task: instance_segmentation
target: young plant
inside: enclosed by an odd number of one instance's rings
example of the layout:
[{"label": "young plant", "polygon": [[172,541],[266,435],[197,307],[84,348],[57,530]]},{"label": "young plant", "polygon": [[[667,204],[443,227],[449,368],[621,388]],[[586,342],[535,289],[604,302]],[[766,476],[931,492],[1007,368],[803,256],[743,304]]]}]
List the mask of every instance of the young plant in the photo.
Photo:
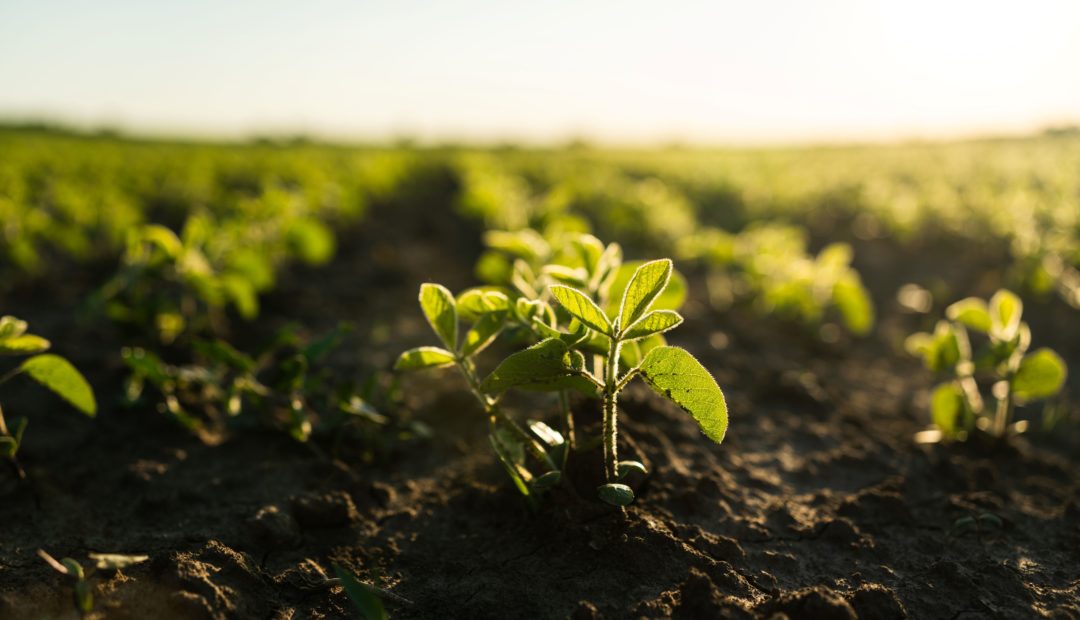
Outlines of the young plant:
[{"label": "young plant", "polygon": [[[20,375],[25,375],[59,396],[85,415],[92,417],[96,414],[96,402],[91,388],[83,376],[64,358],[54,354],[43,353],[51,347],[51,343],[42,337],[27,333],[27,323],[12,316],[2,316],[0,320],[0,356],[29,356],[15,368],[0,376],[0,385]],[[24,478],[25,474],[18,462],[17,456],[27,424],[27,418],[18,418],[10,428],[0,407],[0,455],[11,462],[20,478]]]},{"label": "young plant", "polygon": [[[425,346],[408,350],[401,354],[394,367],[397,371],[412,371],[437,368],[456,367],[489,420],[489,440],[519,491],[527,497],[557,484],[562,477],[556,458],[551,452],[556,446],[545,447],[505,413],[497,398],[484,389],[477,373],[476,356],[491,344],[506,326],[511,309],[508,296],[498,291],[483,291],[463,295],[461,305],[468,309],[466,315],[474,319],[471,326],[459,337],[459,302],[449,290],[438,284],[426,283],[420,286],[419,303],[428,323],[445,347]],[[526,452],[545,469],[542,475],[535,477],[523,463]],[[554,443],[562,444],[559,436]],[[531,311],[522,307],[514,310]]]},{"label": "young plant", "polygon": [[379,425],[387,424],[387,419],[374,410],[353,388],[352,383],[339,381],[321,365],[326,355],[336,347],[347,328],[343,326],[310,343],[303,342],[291,327],[281,330],[270,345],[256,357],[240,351],[223,340],[195,341],[192,346],[194,362],[184,365],[168,364],[152,352],[137,348],[125,348],[121,355],[131,371],[126,390],[128,402],[134,402],[142,396],[148,383],[160,396],[159,409],[168,414],[182,426],[200,436],[204,441],[215,442],[225,432],[227,423],[249,409],[265,414],[298,441],[305,442],[311,437],[314,421],[331,421],[334,417],[360,419]]},{"label": "young plant", "polygon": [[[568,314],[594,334],[595,338],[566,340],[555,336],[507,359],[483,383],[487,390],[497,392],[521,384],[542,381],[561,389],[565,381],[585,379],[600,391],[603,424],[604,484],[598,488],[598,497],[611,505],[626,506],[635,498],[632,489],[619,481],[632,471],[645,469],[635,461],[619,461],[617,453],[618,397],[632,379],[639,376],[660,395],[666,397],[690,414],[709,438],[719,443],[723,440],[728,425],[726,404],[722,391],[707,370],[687,350],[661,344],[648,350],[643,357],[622,355],[624,347],[666,332],[682,323],[682,317],[674,310],[653,310],[652,306],[670,282],[673,266],[669,259],[646,262],[636,268],[621,297],[617,311],[608,314],[584,291],[565,285],[553,285],[548,288],[551,295]],[[590,353],[601,361],[599,372],[590,372],[584,363],[583,351]],[[551,362],[555,359],[563,361],[561,370]]]},{"label": "young plant", "polygon": [[[946,309],[947,320],[939,321],[933,334],[916,332],[905,341],[908,351],[921,358],[928,369],[947,378],[935,388],[931,397],[931,414],[933,422],[944,437],[964,440],[973,428],[988,431],[995,437],[1004,437],[1011,431],[1020,432],[1026,424],[1012,424],[1013,409],[1017,405],[1049,398],[1061,390],[1067,375],[1066,363],[1050,348],[1041,348],[1030,352],[1031,334],[1029,326],[1021,320],[1023,306],[1018,296],[1004,289],[998,291],[987,301],[973,297],[956,302]],[[974,354],[967,334],[969,330],[985,335],[985,345]],[[995,403],[992,411],[987,409],[979,384],[981,378],[990,384],[990,394]]]},{"label": "young plant", "polygon": [[[515,258],[505,286],[469,289],[456,298],[437,284],[422,285],[420,299],[427,318],[447,348],[423,347],[404,352],[395,367],[404,370],[457,365],[491,421],[492,443],[518,488],[527,496],[535,487],[546,488],[562,477],[555,463],[564,467],[569,449],[583,449],[589,443],[576,438],[568,399],[574,390],[600,399],[603,417],[604,483],[597,491],[602,500],[623,507],[634,499],[632,489],[619,481],[631,471],[645,471],[639,462],[617,460],[617,396],[635,376],[640,376],[657,391],[693,415],[708,437],[721,442],[727,427],[727,412],[723,394],[709,373],[686,350],[667,346],[662,334],[683,322],[676,310],[686,292],[683,279],[675,276],[671,260],[623,264],[618,244],[607,245],[588,234],[573,235],[552,246],[533,231],[489,233],[489,245]],[[504,413],[498,404],[504,393],[511,388],[557,393],[565,424],[566,437],[541,422],[530,422],[528,434]],[[502,332],[532,345],[504,359],[483,381],[478,380],[474,356]],[[528,451],[549,471],[532,483],[521,454]],[[456,331],[459,314],[475,322],[460,345]]]},{"label": "young plant", "polygon": [[75,559],[67,558],[58,561],[42,549],[38,549],[37,553],[49,566],[61,574],[70,577],[73,581],[73,601],[76,610],[82,617],[91,612],[93,608],[92,588],[86,577],[83,567]]}]

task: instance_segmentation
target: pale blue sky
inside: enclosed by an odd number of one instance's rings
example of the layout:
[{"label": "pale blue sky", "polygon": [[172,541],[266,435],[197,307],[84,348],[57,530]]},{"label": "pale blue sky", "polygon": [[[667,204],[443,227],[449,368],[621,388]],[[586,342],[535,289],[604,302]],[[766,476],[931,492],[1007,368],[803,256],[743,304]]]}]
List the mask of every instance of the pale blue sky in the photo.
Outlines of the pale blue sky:
[{"label": "pale blue sky", "polygon": [[916,137],[1022,131],[1052,123],[1080,121],[1080,2],[1073,0],[980,1],[744,0],[737,2],[529,1],[480,2],[471,0],[369,2],[322,0],[299,2],[83,0],[0,0],[0,118],[41,116],[92,125],[105,123],[153,132],[240,135],[262,131],[304,131],[349,137],[385,138],[403,134],[429,139],[560,141],[576,135],[609,141],[759,142]]}]

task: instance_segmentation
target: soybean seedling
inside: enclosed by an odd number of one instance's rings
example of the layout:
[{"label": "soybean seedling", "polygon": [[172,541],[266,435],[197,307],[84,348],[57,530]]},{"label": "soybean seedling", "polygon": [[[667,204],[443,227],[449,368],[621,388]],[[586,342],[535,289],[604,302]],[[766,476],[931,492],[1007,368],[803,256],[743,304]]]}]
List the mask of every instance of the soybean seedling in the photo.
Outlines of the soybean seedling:
[{"label": "soybean seedling", "polygon": [[82,617],[92,611],[93,605],[92,589],[87,579],[82,566],[72,558],[64,558],[58,561],[42,549],[38,549],[37,553],[49,566],[61,574],[71,577],[74,581],[73,596],[74,606]]},{"label": "soybean seedling", "polygon": [[[1046,399],[1058,393],[1064,384],[1067,374],[1066,364],[1052,349],[1042,348],[1029,352],[1032,331],[1021,319],[1023,304],[1018,296],[1002,288],[987,301],[973,297],[956,302],[946,309],[947,320],[939,321],[933,334],[916,332],[906,340],[906,347],[912,354],[922,358],[927,368],[948,378],[934,388],[931,399],[932,420],[944,437],[963,440],[973,428],[988,431],[998,439],[1024,428],[1011,422],[1015,405]],[[987,408],[977,380],[984,378],[990,383],[990,393],[996,404],[992,411]],[[985,335],[985,345],[974,354],[968,334],[969,330]]]},{"label": "soybean seedling", "polygon": [[602,393],[603,439],[606,483],[597,489],[601,500],[622,507],[632,502],[634,495],[630,487],[617,481],[633,470],[642,469],[639,463],[617,461],[617,403],[619,394],[633,378],[640,375],[653,389],[691,414],[709,438],[719,443],[723,440],[728,425],[726,403],[723,393],[709,372],[685,349],[669,346],[658,346],[648,351],[639,364],[620,374],[621,351],[624,345],[669,331],[683,322],[682,316],[672,310],[650,310],[653,303],[663,292],[671,278],[673,266],[669,258],[644,263],[634,272],[623,294],[617,314],[610,318],[591,298],[577,289],[562,285],[551,286],[549,290],[558,303],[576,319],[600,335],[607,343],[602,375],[596,376],[583,369],[582,375],[598,385]]},{"label": "soybean seedling", "polygon": [[[27,333],[27,323],[12,316],[2,316],[0,320],[0,356],[29,356],[18,366],[0,377],[0,385],[20,375],[25,375],[61,397],[85,415],[92,417],[96,414],[96,402],[91,388],[82,375],[65,358],[44,352],[52,347],[49,341],[39,336]],[[25,473],[19,464],[17,456],[27,424],[27,418],[18,418],[10,428],[0,407],[0,454],[11,462],[20,478],[25,478]]]},{"label": "soybean seedling", "polygon": [[[411,371],[435,368],[456,367],[464,378],[470,390],[489,420],[489,439],[518,490],[527,497],[558,483],[561,478],[561,472],[555,460],[545,447],[505,413],[496,397],[487,392],[481,385],[475,360],[476,356],[493,342],[505,327],[510,309],[509,298],[499,291],[484,291],[479,298],[469,300],[469,304],[478,304],[481,311],[463,337],[459,337],[459,314],[458,301],[450,291],[439,284],[427,283],[420,286],[419,302],[426,319],[444,347],[424,346],[408,350],[401,354],[395,365],[395,371]],[[529,453],[546,471],[536,479],[522,463],[524,453]]]}]

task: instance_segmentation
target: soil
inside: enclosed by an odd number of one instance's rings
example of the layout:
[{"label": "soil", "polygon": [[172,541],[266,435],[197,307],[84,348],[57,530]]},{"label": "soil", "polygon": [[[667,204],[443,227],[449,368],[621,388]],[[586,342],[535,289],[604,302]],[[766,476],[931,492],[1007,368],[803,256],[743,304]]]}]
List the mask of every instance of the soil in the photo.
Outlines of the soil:
[{"label": "soil", "polygon": [[[699,356],[725,390],[732,419],[723,445],[710,443],[685,413],[636,384],[622,399],[623,450],[650,465],[635,502],[624,514],[560,489],[531,511],[511,487],[487,446],[485,423],[452,373],[407,379],[400,409],[383,413],[430,426],[430,438],[390,438],[371,463],[345,450],[330,458],[332,438],[317,438],[315,451],[278,431],[252,427],[215,446],[203,444],[149,406],[132,409],[117,404],[124,373],[117,354],[124,336],[106,323],[70,321],[71,311],[104,274],[86,267],[66,281],[22,285],[3,302],[83,369],[96,387],[102,407],[96,420],[84,419],[31,385],[4,386],[7,415],[30,411],[23,461],[29,481],[0,472],[0,618],[72,618],[71,584],[35,556],[38,548],[84,561],[90,552],[146,554],[150,560],[119,570],[92,573],[97,618],[354,618],[343,591],[326,582],[335,563],[386,589],[388,612],[395,618],[973,618],[1080,617],[1080,434],[1074,424],[1008,442],[916,445],[911,438],[927,424],[926,403],[932,377],[895,347],[896,339],[929,319],[902,314],[892,298],[900,283],[920,280],[936,263],[921,250],[885,242],[859,247],[860,266],[877,299],[881,320],[874,337],[825,345],[799,327],[740,308],[722,314],[707,308],[700,293],[686,307],[687,323],[670,338]],[[255,323],[236,328],[238,339],[255,341],[289,320],[318,331],[346,319],[360,326],[333,361],[357,373],[389,366],[398,351],[431,341],[415,303],[417,285],[433,278],[457,290],[472,283],[471,265],[480,250],[479,229],[454,215],[446,198],[453,188],[435,182],[436,192],[378,208],[358,227],[342,230],[339,257],[323,268],[290,267]],[[1032,327],[1080,369],[1075,335],[1061,332],[1076,319],[1050,302],[1032,309]],[[978,275],[992,270],[993,253],[976,253],[948,275],[955,286],[987,293]],[[596,405],[582,400],[574,405],[586,427]],[[526,399],[521,416],[544,414]],[[690,273],[692,290],[704,291],[700,276]]]}]

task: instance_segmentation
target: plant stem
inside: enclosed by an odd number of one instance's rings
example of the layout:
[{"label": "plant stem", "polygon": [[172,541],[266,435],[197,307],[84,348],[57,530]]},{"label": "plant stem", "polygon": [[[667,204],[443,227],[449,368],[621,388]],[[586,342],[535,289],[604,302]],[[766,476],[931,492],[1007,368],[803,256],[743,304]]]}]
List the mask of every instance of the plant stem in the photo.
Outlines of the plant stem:
[{"label": "plant stem", "polygon": [[567,390],[560,390],[559,394],[560,404],[564,419],[564,428],[565,436],[568,446],[567,454],[569,454],[569,450],[576,448],[575,429],[573,415],[570,408]]},{"label": "plant stem", "polygon": [[605,366],[604,379],[603,418],[605,478],[608,483],[614,483],[617,479],[617,432],[618,360],[621,342],[613,336],[610,340],[608,355]]},{"label": "plant stem", "polygon": [[1004,398],[998,399],[993,428],[994,435],[1000,438],[1005,437],[1011,417],[1013,405],[1013,399],[1012,390],[1008,389]]},{"label": "plant stem", "polygon": [[468,383],[470,390],[479,402],[489,417],[489,421],[493,428],[498,421],[507,426],[519,439],[536,459],[548,466],[549,470],[555,470],[559,469],[543,447],[519,425],[505,414],[494,400],[485,394],[480,388],[480,382],[474,370],[468,360],[459,360],[456,364]]}]

